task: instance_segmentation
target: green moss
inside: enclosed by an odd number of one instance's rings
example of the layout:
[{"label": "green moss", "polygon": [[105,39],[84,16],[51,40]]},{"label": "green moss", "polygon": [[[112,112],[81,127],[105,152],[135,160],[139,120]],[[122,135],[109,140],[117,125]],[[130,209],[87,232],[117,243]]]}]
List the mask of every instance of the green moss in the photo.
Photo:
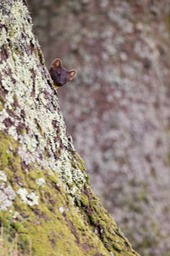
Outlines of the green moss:
[{"label": "green moss", "polygon": [[[21,141],[24,141],[24,145],[21,145],[11,137],[0,133],[0,168],[6,174],[8,183],[16,193],[16,197],[8,211],[0,212],[0,223],[6,228],[6,232],[13,237],[18,233],[18,248],[21,255],[48,256],[54,255],[59,256],[73,256],[93,255],[110,256],[110,253],[115,256],[128,256],[135,255],[126,239],[122,236],[113,220],[103,208],[99,201],[93,194],[88,184],[88,176],[85,172],[84,162],[77,153],[73,152],[72,147],[68,150],[70,144],[66,132],[64,120],[60,112],[56,111],[58,106],[57,103],[51,105],[51,100],[57,101],[56,97],[52,98],[54,93],[46,95],[46,91],[47,81],[44,83],[47,74],[40,68],[35,69],[39,63],[44,64],[44,59],[40,49],[32,33],[32,27],[26,6],[22,2],[17,0],[12,6],[7,24],[6,22],[6,16],[2,16],[2,24],[6,24],[5,34],[1,40],[2,44],[7,44],[7,38],[10,39],[9,48],[9,57],[4,65],[5,70],[10,70],[10,76],[3,75],[3,88],[10,92],[5,95],[5,102],[7,102],[8,110],[3,117],[5,120],[6,114],[14,116],[18,115],[17,110],[22,110],[24,117],[22,121],[29,127],[29,134],[26,134],[26,129],[21,130],[19,134],[26,135],[21,137]],[[62,149],[53,158],[56,147],[56,131],[54,128],[54,121],[59,127],[58,138],[60,142],[58,147]],[[17,120],[11,130],[7,130],[17,139],[17,132],[15,128],[18,124]],[[42,186],[37,184],[38,178],[42,178],[45,182]],[[17,77],[17,88],[13,86],[12,79]],[[31,163],[26,165],[27,159],[32,152]],[[35,204],[32,204],[31,192],[37,200]],[[22,159],[20,158],[18,152],[23,149]],[[47,104],[52,106],[52,110],[46,109]],[[41,159],[41,167],[36,164]],[[35,92],[35,98],[31,97]],[[22,41],[22,45],[17,43]],[[38,99],[35,104],[34,99]]]},{"label": "green moss", "polygon": [[85,171],[85,168],[83,159],[77,154],[79,153],[72,153],[71,160],[71,165],[74,167],[72,168],[83,170],[81,171]]},{"label": "green moss", "polygon": [[84,207],[81,207],[82,213],[84,217],[91,227],[93,231],[97,234],[99,238],[102,242],[107,250],[111,252],[115,255],[119,255],[124,256],[131,255],[132,251],[135,255],[137,255],[133,250],[131,246],[121,231],[117,227],[115,223],[108,213],[106,211],[101,205],[99,201],[93,194],[90,188],[85,186],[84,190],[77,200],[76,202],[79,206],[80,205]]},{"label": "green moss", "polygon": [[118,244],[118,241],[114,242],[116,243],[112,243],[112,245],[113,249],[114,249],[121,252],[122,250],[122,246]]},{"label": "green moss", "polygon": [[168,29],[170,32],[170,13],[169,15],[167,15],[166,19],[167,21]]},{"label": "green moss", "polygon": [[22,233],[18,235],[18,247],[19,251],[21,254],[22,255],[33,255],[32,252],[32,240],[29,235],[30,234],[24,234]]},{"label": "green moss", "polygon": [[14,255],[18,255],[17,252],[18,252],[17,247],[17,234],[13,237],[9,236],[6,231],[4,227],[1,227],[0,230],[0,254],[3,256],[12,255],[10,256]]},{"label": "green moss", "polygon": [[50,182],[55,183],[53,184],[57,184],[58,180],[55,174],[52,172],[50,173],[49,171],[49,176],[48,177]]},{"label": "green moss", "polygon": [[85,194],[81,194],[80,199],[80,203],[81,201],[82,206],[88,206],[89,202],[88,198]]},{"label": "green moss", "polygon": [[[13,206],[14,210],[10,212],[1,212],[0,217],[2,225],[8,230],[10,234],[18,233],[18,249],[25,255],[33,255],[37,256],[42,255],[93,255],[97,252],[103,255],[109,255],[98,237],[93,234],[87,224],[83,219],[79,211],[76,211],[68,196],[62,186],[61,182],[58,177],[57,173],[53,173],[39,169],[35,166],[29,167],[26,171],[23,167],[22,162],[17,154],[16,155],[18,144],[9,136],[5,136],[0,132],[0,138],[1,142],[0,147],[0,155],[1,168],[6,171],[7,176],[13,187],[17,190],[20,186],[20,184],[29,191],[35,190],[39,198],[39,205],[30,207],[29,205],[23,202],[19,196],[16,197]],[[36,179],[42,177],[46,182],[44,186],[40,187],[35,183]],[[81,201],[84,206],[88,207],[88,198],[86,195],[82,196]],[[17,217],[16,213],[20,214]]]},{"label": "green moss", "polygon": [[3,106],[0,100],[0,111],[4,110],[3,109]]},{"label": "green moss", "polygon": [[[2,169],[9,166],[8,165],[8,164],[10,157],[11,154],[9,152],[9,155],[6,151],[6,143],[8,143],[8,142],[4,140],[4,141],[0,143],[0,159],[1,157],[0,168]],[[2,136],[1,135],[0,133],[0,140]]]},{"label": "green moss", "polygon": [[21,222],[13,222],[13,226],[14,230],[15,230],[19,233],[27,233],[27,230],[26,230]]},{"label": "green moss", "polygon": [[[25,187],[29,192],[36,191],[39,201],[39,205],[31,207],[25,203],[17,196],[14,202],[13,206],[15,210],[10,213],[2,212],[0,216],[1,223],[12,236],[17,232],[18,236],[18,247],[21,252],[26,255],[31,255],[31,253],[36,256],[43,255],[94,255],[98,252],[102,255],[109,255],[111,251],[117,256],[120,251],[121,255],[131,255],[131,252],[127,253],[131,248],[128,242],[123,238],[118,230],[116,225],[106,211],[104,210],[99,201],[93,194],[87,185],[81,192],[80,196],[76,199],[80,209],[77,211],[62,186],[57,174],[50,171],[41,170],[36,166],[29,166],[27,170],[23,167],[22,162],[17,153],[18,143],[9,136],[5,136],[0,132],[0,159],[1,167],[5,172],[14,189],[17,191],[21,184],[23,188]],[[36,178],[43,178],[46,182],[44,186],[40,187],[36,184]],[[20,213],[16,219],[15,212]]]},{"label": "green moss", "polygon": [[7,229],[9,229],[11,226],[11,217],[8,212],[2,212],[4,211],[0,212],[0,226],[2,226],[6,228]]},{"label": "green moss", "polygon": [[[66,193],[60,180],[57,173],[54,173],[48,170],[41,170],[36,165],[28,166],[28,169],[23,168],[22,162],[17,153],[18,143],[9,136],[5,136],[0,132],[0,159],[1,167],[5,172],[11,184],[16,191],[19,189],[21,184],[29,192],[35,191],[38,197],[39,204],[34,206],[29,206],[26,202],[25,204],[19,196],[16,197],[13,206],[15,210],[10,213],[1,212],[0,219],[2,224],[13,236],[17,231],[18,237],[18,247],[21,252],[26,255],[31,255],[31,253],[36,256],[45,255],[94,255],[98,253],[105,256],[110,255],[109,251],[116,255],[126,256],[131,255],[131,246],[123,236],[112,219],[104,209],[99,201],[93,194],[89,186],[85,186],[84,188],[76,198],[76,202],[80,210],[76,210],[69,197]],[[45,182],[44,186],[39,186],[35,183],[37,178],[43,178]],[[75,159],[74,164],[80,168],[81,162],[78,166],[79,159]],[[15,212],[19,213],[17,219]]]}]

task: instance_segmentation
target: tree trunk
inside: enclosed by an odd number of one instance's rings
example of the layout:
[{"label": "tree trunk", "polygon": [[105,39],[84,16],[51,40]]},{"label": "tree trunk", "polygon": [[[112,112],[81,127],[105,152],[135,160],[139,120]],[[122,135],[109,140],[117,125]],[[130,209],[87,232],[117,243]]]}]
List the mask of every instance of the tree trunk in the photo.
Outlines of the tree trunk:
[{"label": "tree trunk", "polygon": [[16,240],[19,255],[33,255],[37,256],[50,255],[119,255],[123,256],[138,255],[133,249],[113,220],[102,206],[91,190],[83,162],[75,150],[70,137],[67,133],[64,121],[59,107],[57,95],[47,70],[44,64],[44,59],[39,45],[32,32],[32,22],[25,1],[19,0],[5,0],[0,3],[0,77],[1,84],[0,89],[0,189],[0,223],[4,231],[4,235],[10,240]]}]

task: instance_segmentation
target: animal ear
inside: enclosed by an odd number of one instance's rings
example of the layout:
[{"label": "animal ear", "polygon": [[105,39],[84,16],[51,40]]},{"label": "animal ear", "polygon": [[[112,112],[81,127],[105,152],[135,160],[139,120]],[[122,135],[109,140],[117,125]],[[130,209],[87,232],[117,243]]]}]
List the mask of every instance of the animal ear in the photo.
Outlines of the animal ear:
[{"label": "animal ear", "polygon": [[74,70],[71,70],[67,73],[69,73],[69,77],[68,80],[72,80],[76,75],[77,74],[77,70],[73,69]]},{"label": "animal ear", "polygon": [[61,59],[57,58],[51,63],[51,67],[56,67],[57,68],[62,66],[62,62]]}]

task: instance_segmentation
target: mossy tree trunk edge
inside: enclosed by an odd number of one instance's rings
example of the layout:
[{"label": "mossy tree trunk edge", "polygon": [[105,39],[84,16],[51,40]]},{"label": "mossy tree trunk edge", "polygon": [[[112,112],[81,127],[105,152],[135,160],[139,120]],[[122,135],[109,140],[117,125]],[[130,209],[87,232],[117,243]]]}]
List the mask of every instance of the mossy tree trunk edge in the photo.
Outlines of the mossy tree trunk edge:
[{"label": "mossy tree trunk edge", "polygon": [[0,223],[4,228],[6,236],[13,240],[16,233],[19,255],[33,255],[38,256],[49,255],[104,255],[125,256],[138,255],[132,248],[130,244],[116,224],[95,196],[90,187],[87,174],[82,160],[75,150],[70,137],[67,133],[65,123],[59,107],[57,95],[54,89],[38,43],[32,31],[32,22],[25,1],[19,0],[5,0],[0,3],[0,104],[0,219]]}]

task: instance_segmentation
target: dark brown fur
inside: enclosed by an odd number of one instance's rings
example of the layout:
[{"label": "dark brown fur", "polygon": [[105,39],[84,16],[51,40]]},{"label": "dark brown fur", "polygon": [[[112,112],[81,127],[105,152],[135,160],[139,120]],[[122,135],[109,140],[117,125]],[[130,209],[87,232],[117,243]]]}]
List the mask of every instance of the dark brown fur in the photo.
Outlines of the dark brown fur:
[{"label": "dark brown fur", "polygon": [[51,63],[49,71],[52,79],[54,81],[54,85],[61,87],[62,86],[73,79],[77,73],[77,71],[75,69],[71,70],[70,71],[63,67],[62,65],[62,61],[58,58],[57,58]]}]

